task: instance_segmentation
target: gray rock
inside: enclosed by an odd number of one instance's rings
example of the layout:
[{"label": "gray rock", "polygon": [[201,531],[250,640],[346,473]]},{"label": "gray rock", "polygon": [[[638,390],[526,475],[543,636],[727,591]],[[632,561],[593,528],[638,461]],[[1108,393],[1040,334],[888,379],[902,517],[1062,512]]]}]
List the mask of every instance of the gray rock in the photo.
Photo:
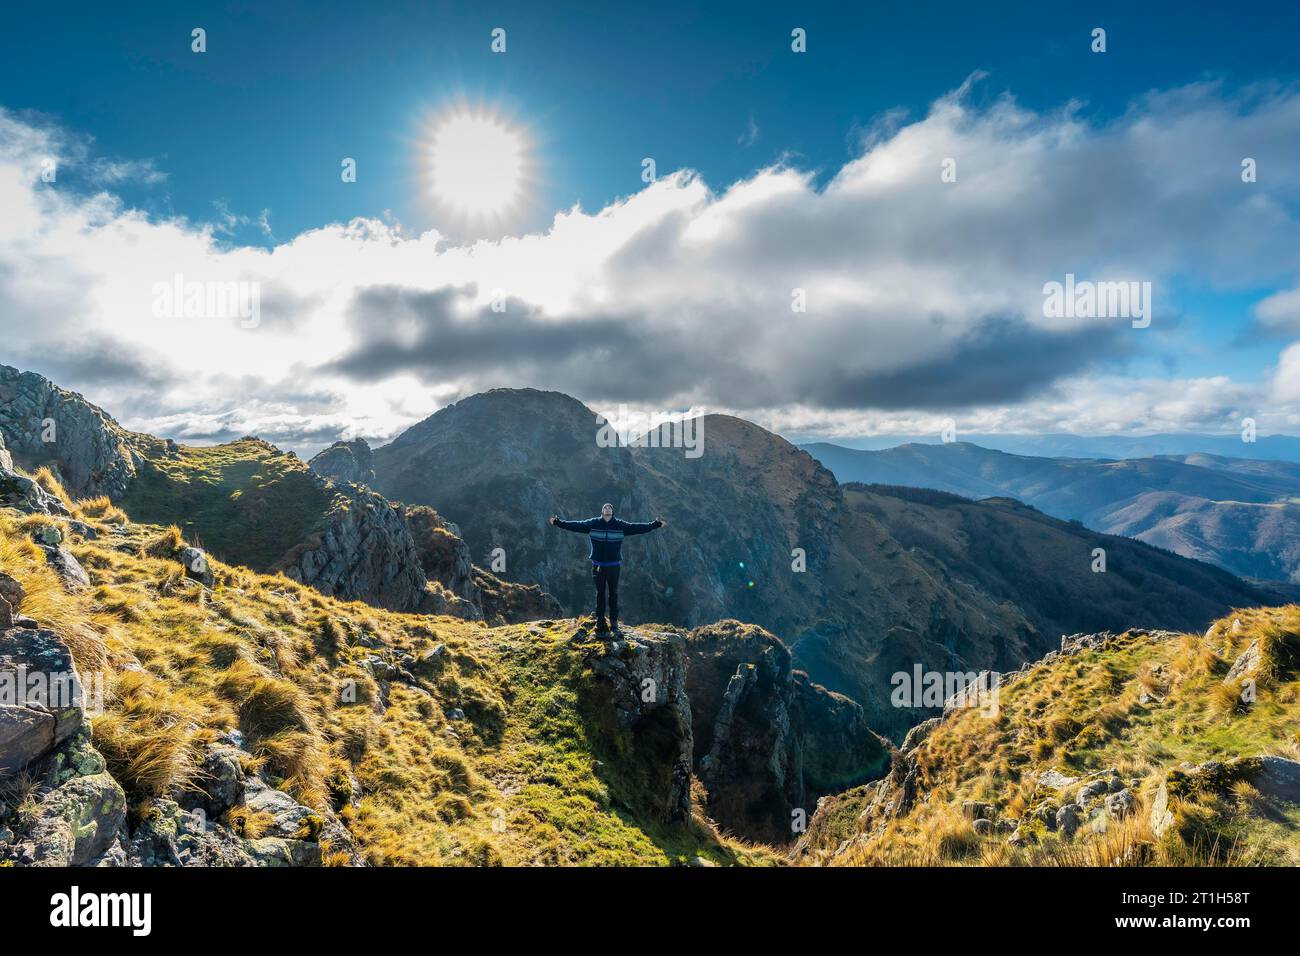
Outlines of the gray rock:
[{"label": "gray rock", "polygon": [[1264,797],[1289,803],[1300,804],[1300,762],[1277,756],[1263,756],[1258,759],[1259,768],[1250,781]]},{"label": "gray rock", "polygon": [[1246,678],[1258,671],[1261,661],[1261,650],[1257,640],[1252,640],[1248,647],[1237,657],[1224,679],[1223,683],[1229,683],[1239,679]]},{"label": "gray rock", "polygon": [[1106,812],[1110,815],[1116,817],[1126,816],[1134,810],[1136,803],[1134,796],[1129,789],[1122,789],[1106,797],[1105,804]]},{"label": "gray rock", "polygon": [[215,585],[215,579],[206,554],[203,550],[190,546],[182,548],[178,556],[183,566],[185,575],[190,578],[199,582],[209,589]]},{"label": "gray rock", "polygon": [[62,530],[57,524],[43,524],[32,531],[32,538],[37,544],[56,548],[62,544],[65,539]]},{"label": "gray rock", "polygon": [[1068,804],[1059,809],[1056,815],[1056,829],[1068,838],[1072,837],[1082,823],[1082,818],[1078,806],[1074,804]]},{"label": "gray rock", "polygon": [[295,838],[307,831],[318,833],[324,822],[320,814],[300,804],[287,793],[272,788],[257,778],[249,778],[246,783],[245,802],[251,811],[269,813],[273,821],[269,829],[270,837]]},{"label": "gray rock", "polygon": [[[42,376],[0,365],[0,430],[11,453],[33,461],[55,461],[66,489],[75,497],[91,497],[104,494],[117,499],[125,494],[146,452],[163,450],[164,442],[127,431],[102,410],[75,393],[57,387]],[[48,421],[54,421],[53,441],[46,441]],[[56,513],[65,513],[61,506]]]},{"label": "gray rock", "polygon": [[1077,796],[1077,802],[1081,805],[1085,805],[1095,798],[1105,794],[1109,791],[1109,778],[1099,778],[1084,784],[1080,789]]},{"label": "gray rock", "polygon": [[966,819],[975,820],[985,819],[992,820],[996,815],[996,811],[993,805],[988,803],[968,800],[962,802],[962,814]]},{"label": "gray rock", "polygon": [[29,841],[35,848],[35,866],[79,866],[87,864],[104,852],[118,837],[126,818],[126,798],[120,786],[107,772],[93,775],[75,777],[46,795],[38,804],[35,822],[31,829]]},{"label": "gray rock", "polygon": [[910,729],[905,737],[901,747],[902,753],[909,753],[928,737],[931,733],[941,722],[941,718],[935,717],[923,721]]},{"label": "gray rock", "polygon": [[1150,814],[1150,827],[1154,836],[1158,838],[1162,837],[1172,824],[1174,819],[1169,806],[1169,796],[1166,782],[1161,782],[1153,801]]},{"label": "gray rock", "polygon": [[69,649],[56,633],[49,630],[12,628],[0,634],[0,680],[16,691],[13,704],[0,705],[0,773],[17,771],[39,760],[72,737],[82,724],[84,716],[84,701]]},{"label": "gray rock", "polygon": [[91,586],[90,578],[73,554],[64,548],[42,545],[38,545],[44,554],[47,562],[56,572],[67,589],[72,590],[77,590]]},{"label": "gray rock", "polygon": [[1067,775],[1053,768],[1040,774],[1038,778],[1038,783],[1043,786],[1059,790],[1070,786],[1078,782],[1080,778]]},{"label": "gray rock", "polygon": [[421,566],[420,555],[399,509],[379,495],[360,485],[329,485],[341,498],[326,516],[324,529],[308,543],[294,548],[279,562],[279,569],[294,580],[342,600],[360,600],[392,611],[413,612],[432,608],[438,601]]},{"label": "gray rock", "polygon": [[983,818],[976,818],[972,824],[973,829],[975,833],[981,836],[991,836],[994,831],[994,823],[992,820]]},{"label": "gray rock", "polygon": [[630,630],[643,652],[618,655],[609,647],[599,647],[586,658],[626,745],[628,759],[656,768],[659,774],[644,794],[654,816],[664,821],[682,821],[691,818],[690,790],[693,750],[691,702],[686,691],[687,662],[684,639],[678,634]]}]

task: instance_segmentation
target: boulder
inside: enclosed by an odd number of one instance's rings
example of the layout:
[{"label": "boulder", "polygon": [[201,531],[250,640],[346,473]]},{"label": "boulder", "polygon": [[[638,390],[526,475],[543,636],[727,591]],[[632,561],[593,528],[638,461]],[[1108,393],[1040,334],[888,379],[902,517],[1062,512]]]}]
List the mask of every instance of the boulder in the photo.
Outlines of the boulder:
[{"label": "boulder", "polygon": [[186,546],[180,551],[178,556],[184,568],[185,575],[209,588],[215,587],[215,579],[206,554],[203,550],[190,546]]},{"label": "boulder", "polygon": [[68,590],[77,590],[91,586],[89,576],[73,554],[61,546],[57,547],[45,545],[39,545],[48,563],[54,570]]},{"label": "boulder", "polygon": [[118,838],[126,819],[126,799],[123,790],[114,778],[105,772],[92,775],[75,777],[49,793],[41,800],[36,809],[36,821],[31,828],[28,840],[35,849],[34,866],[84,866],[106,851]]},{"label": "boulder", "polygon": [[1105,802],[1106,812],[1110,815],[1116,817],[1126,816],[1133,811],[1136,801],[1131,791],[1127,789],[1122,789],[1107,796]]},{"label": "boulder", "polygon": [[84,701],[69,649],[59,636],[51,630],[12,628],[0,634],[0,698],[5,702],[0,705],[0,773],[17,771],[41,759],[73,736],[82,724],[84,717]]},{"label": "boulder", "polygon": [[1056,829],[1067,838],[1072,837],[1081,824],[1083,819],[1078,806],[1074,804],[1067,804],[1059,809],[1056,815]]},{"label": "boulder", "polygon": [[1058,790],[1066,788],[1078,782],[1080,778],[1067,775],[1054,768],[1041,773],[1038,778],[1039,785]]},{"label": "boulder", "polygon": [[1162,837],[1172,824],[1174,818],[1169,806],[1169,795],[1167,781],[1162,781],[1153,800],[1149,820],[1151,831],[1156,838]]},{"label": "boulder", "polygon": [[1300,762],[1277,756],[1264,756],[1257,759],[1258,768],[1251,777],[1251,784],[1265,797],[1287,803],[1300,804]]},{"label": "boulder", "polygon": [[1252,640],[1248,646],[1236,659],[1224,679],[1225,684],[1249,677],[1258,671],[1261,661],[1261,651],[1258,640]]}]

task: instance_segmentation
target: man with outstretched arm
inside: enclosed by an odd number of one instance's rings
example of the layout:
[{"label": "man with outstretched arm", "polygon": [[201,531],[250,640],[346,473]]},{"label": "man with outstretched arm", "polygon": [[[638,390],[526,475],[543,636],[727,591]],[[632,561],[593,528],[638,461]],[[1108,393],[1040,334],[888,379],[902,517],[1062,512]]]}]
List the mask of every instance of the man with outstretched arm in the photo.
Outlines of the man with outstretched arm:
[{"label": "man with outstretched arm", "polygon": [[609,608],[609,629],[615,634],[619,634],[618,615],[618,588],[621,564],[621,549],[624,536],[643,534],[667,525],[662,517],[646,523],[629,522],[615,517],[612,504],[602,504],[601,516],[579,521],[566,521],[552,514],[548,523],[564,530],[588,534],[590,543],[590,557],[596,594],[597,632],[607,631],[605,613],[607,593]]}]

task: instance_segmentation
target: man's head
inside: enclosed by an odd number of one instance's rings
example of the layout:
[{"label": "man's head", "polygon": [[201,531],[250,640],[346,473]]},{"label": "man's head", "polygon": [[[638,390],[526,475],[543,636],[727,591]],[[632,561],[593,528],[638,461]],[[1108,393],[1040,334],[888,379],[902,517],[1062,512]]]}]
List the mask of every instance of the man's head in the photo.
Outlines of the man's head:
[{"label": "man's head", "polygon": [[601,508],[601,515],[602,519],[607,520],[611,519],[613,517],[614,511],[613,505],[609,503],[604,503]]}]

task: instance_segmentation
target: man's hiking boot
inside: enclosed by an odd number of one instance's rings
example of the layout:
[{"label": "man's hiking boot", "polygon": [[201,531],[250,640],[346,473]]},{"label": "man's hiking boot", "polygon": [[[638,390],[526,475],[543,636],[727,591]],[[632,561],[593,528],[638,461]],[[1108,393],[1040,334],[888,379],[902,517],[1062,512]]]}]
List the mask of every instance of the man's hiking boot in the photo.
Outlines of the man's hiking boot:
[{"label": "man's hiking boot", "polygon": [[595,629],[597,633],[607,633],[609,629],[605,619],[598,619],[596,623],[596,627]]}]

